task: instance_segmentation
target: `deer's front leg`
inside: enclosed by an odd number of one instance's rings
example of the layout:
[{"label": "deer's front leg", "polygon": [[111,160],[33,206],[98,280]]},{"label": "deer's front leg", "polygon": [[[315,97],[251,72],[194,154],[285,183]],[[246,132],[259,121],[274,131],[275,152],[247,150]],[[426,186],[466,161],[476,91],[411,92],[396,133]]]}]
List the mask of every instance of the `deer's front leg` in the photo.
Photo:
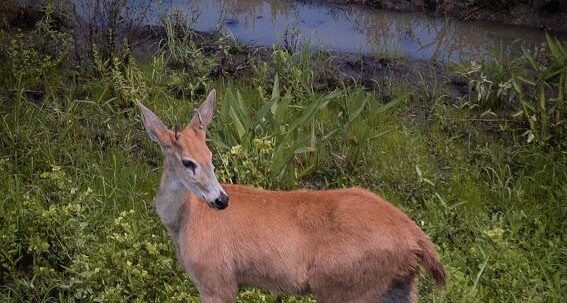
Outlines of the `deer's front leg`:
[{"label": "deer's front leg", "polygon": [[227,298],[229,297],[224,298],[217,296],[200,296],[200,299],[201,303],[233,303],[235,299],[235,296],[231,297],[233,298]]},{"label": "deer's front leg", "polygon": [[197,278],[197,285],[202,303],[231,303],[235,302],[237,291],[237,283],[233,278],[229,278],[230,275],[225,273],[224,275],[220,273],[223,273],[221,267],[211,266],[205,271],[201,271]]},{"label": "deer's front leg", "polygon": [[201,303],[231,303],[235,302],[236,292],[237,294],[237,289],[236,285],[218,285],[211,287],[211,284],[206,286],[200,286],[198,287],[200,295],[200,299]]}]

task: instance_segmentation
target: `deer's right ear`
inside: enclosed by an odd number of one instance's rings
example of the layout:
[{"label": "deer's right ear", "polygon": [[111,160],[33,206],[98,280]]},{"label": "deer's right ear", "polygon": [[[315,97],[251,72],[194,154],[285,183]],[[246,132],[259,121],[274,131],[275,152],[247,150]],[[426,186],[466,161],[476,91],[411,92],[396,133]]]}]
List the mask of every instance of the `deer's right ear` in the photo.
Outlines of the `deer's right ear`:
[{"label": "deer's right ear", "polygon": [[147,108],[140,102],[137,102],[141,115],[143,124],[146,131],[151,139],[156,142],[162,146],[167,145],[169,137],[168,134],[169,130],[165,126],[161,120],[151,111]]}]

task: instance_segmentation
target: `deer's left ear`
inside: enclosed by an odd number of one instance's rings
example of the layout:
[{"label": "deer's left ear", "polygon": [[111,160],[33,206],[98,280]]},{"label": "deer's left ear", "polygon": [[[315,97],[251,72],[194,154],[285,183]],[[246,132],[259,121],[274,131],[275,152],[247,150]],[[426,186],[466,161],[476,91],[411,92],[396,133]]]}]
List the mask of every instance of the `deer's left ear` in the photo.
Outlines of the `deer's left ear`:
[{"label": "deer's left ear", "polygon": [[170,138],[169,131],[161,120],[150,110],[138,101],[137,103],[140,111],[143,124],[148,134],[151,139],[159,144],[163,147],[170,144]]},{"label": "deer's left ear", "polygon": [[216,106],[216,90],[212,89],[209,94],[207,98],[203,103],[197,110],[193,117],[190,123],[192,125],[205,130],[212,120],[213,116]]}]

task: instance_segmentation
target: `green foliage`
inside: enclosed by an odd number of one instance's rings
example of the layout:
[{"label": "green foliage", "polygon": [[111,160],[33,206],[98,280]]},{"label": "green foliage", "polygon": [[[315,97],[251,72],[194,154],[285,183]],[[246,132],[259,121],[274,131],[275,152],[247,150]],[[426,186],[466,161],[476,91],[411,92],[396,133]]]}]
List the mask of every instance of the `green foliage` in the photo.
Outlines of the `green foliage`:
[{"label": "green foliage", "polygon": [[408,95],[402,95],[385,105],[379,104],[371,95],[359,89],[349,89],[324,93],[314,93],[310,96],[298,97],[288,92],[280,92],[279,76],[276,75],[270,96],[263,95],[264,89],[260,86],[255,93],[245,86],[245,91],[233,90],[230,82],[221,99],[219,113],[215,119],[222,128],[214,128],[211,135],[222,164],[217,170],[222,180],[273,188],[290,188],[328,166],[338,168],[335,174],[347,175],[364,158],[364,154],[372,148],[374,142],[379,140],[385,129],[380,126],[380,120],[384,113],[406,99]]},{"label": "green foliage", "polygon": [[[22,301],[39,301],[49,292],[58,287],[61,277],[60,273],[69,265],[74,255],[79,253],[89,241],[94,240],[86,222],[86,210],[93,199],[92,189],[88,188],[82,190],[75,186],[65,171],[60,166],[53,166],[50,171],[43,172],[36,181],[37,188],[24,191],[18,188],[22,181],[20,176],[14,176],[6,180],[6,185],[14,191],[7,196],[2,204],[2,219],[0,223],[2,254],[0,254],[0,263],[2,267],[2,280],[10,286],[7,296]],[[4,163],[10,165],[8,160],[4,159]],[[33,277],[42,277],[37,280]],[[18,220],[6,220],[12,218]]]},{"label": "green foliage", "polygon": [[567,85],[567,51],[564,45],[557,40],[547,36],[547,46],[549,50],[542,56],[536,57],[525,49],[522,57],[512,61],[505,61],[496,59],[488,64],[481,64],[474,62],[460,66],[457,71],[469,81],[471,89],[471,101],[479,105],[482,110],[488,111],[511,107],[516,109],[512,115],[519,123],[518,128],[522,135],[528,143],[533,141],[543,145],[548,144],[552,146],[565,147],[567,129],[566,123],[567,101],[566,97]]},{"label": "green foliage", "polygon": [[66,34],[62,33],[54,28],[52,16],[53,14],[53,6],[48,2],[43,8],[44,17],[37,23],[35,28],[30,32],[16,34],[11,40],[8,49],[8,54],[12,76],[16,82],[20,83],[24,81],[37,85],[47,80],[47,75],[51,75],[56,67],[60,65],[66,58],[69,50],[70,42],[70,37]]},{"label": "green foliage", "polygon": [[513,75],[511,82],[515,94],[521,103],[522,109],[514,115],[522,117],[529,123],[529,128],[525,132],[530,142],[533,137],[540,143],[550,143],[558,145],[561,147],[567,147],[565,142],[567,139],[567,49],[562,43],[557,40],[547,36],[547,43],[549,50],[547,57],[540,61],[536,60],[530,53],[524,50],[524,56],[535,72],[535,75],[531,77],[523,75]]},{"label": "green foliage", "polygon": [[[292,106],[293,98],[290,94],[280,95],[278,76],[276,76],[271,97],[260,96],[261,107],[252,115],[240,92],[228,90],[217,121],[230,127],[218,130],[215,142],[219,149],[230,150],[221,157],[224,169],[221,175],[223,179],[252,184],[272,187],[277,186],[288,187],[294,184],[293,180],[299,175],[303,175],[312,168],[310,164],[302,160],[306,159],[305,155],[316,151],[315,146],[318,142],[314,134],[314,118],[317,113],[338,97],[338,93],[334,92],[321,96],[312,96],[303,106]],[[258,178],[264,182],[270,180],[268,184],[259,183],[250,178]],[[293,167],[293,161],[303,164]],[[308,138],[303,134],[311,134]]]},{"label": "green foliage", "polygon": [[202,49],[198,47],[195,41],[195,35],[188,27],[182,15],[178,12],[174,17],[165,19],[163,22],[167,38],[162,48],[157,56],[162,56],[165,63],[170,72],[170,77],[169,86],[172,93],[181,96],[193,96],[201,94],[207,91],[210,73],[216,64],[215,60],[209,57],[205,56]]},{"label": "green foliage", "polygon": [[[196,302],[198,296],[195,288],[183,274],[177,270],[177,265],[174,257],[174,249],[168,240],[159,223],[137,213],[133,210],[121,212],[112,222],[103,227],[104,238],[98,238],[88,250],[76,255],[68,269],[69,278],[60,286],[70,292],[76,300],[84,300],[96,302],[121,302],[126,301],[149,302]],[[139,291],[142,290],[155,289],[154,291]],[[159,276],[159,282],[155,279]]]},{"label": "green foliage", "polygon": [[254,72],[254,76],[253,81],[263,95],[275,84],[275,79],[278,78],[279,83],[285,93],[292,94],[298,101],[303,97],[314,95],[316,90],[327,86],[329,82],[335,81],[336,76],[330,56],[327,53],[320,51],[312,53],[310,43],[305,43],[299,50],[291,50],[276,46],[274,46],[269,61],[262,61],[253,66]]},{"label": "green foliage", "polygon": [[112,103],[122,108],[130,106],[134,100],[141,100],[148,97],[147,86],[139,68],[132,57],[130,52],[127,48],[124,57],[113,57],[111,62],[104,62],[99,59],[95,50],[95,66],[99,78],[108,86],[105,87],[112,91],[113,98]]}]

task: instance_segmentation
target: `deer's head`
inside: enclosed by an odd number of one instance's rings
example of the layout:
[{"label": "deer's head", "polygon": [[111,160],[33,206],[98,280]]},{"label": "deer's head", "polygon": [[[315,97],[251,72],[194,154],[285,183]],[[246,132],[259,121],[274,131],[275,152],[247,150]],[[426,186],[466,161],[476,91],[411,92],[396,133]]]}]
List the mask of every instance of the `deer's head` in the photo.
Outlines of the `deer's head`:
[{"label": "deer's head", "polygon": [[170,131],[157,116],[142,104],[138,103],[141,113],[143,124],[150,138],[159,144],[162,151],[165,156],[165,169],[171,177],[171,182],[178,182],[193,194],[203,199],[209,206],[220,210],[226,208],[229,200],[226,193],[219,183],[214,173],[214,167],[212,163],[212,154],[206,143],[206,129],[212,119],[216,104],[216,91],[212,90],[203,104],[199,107],[188,125],[181,131]]}]

